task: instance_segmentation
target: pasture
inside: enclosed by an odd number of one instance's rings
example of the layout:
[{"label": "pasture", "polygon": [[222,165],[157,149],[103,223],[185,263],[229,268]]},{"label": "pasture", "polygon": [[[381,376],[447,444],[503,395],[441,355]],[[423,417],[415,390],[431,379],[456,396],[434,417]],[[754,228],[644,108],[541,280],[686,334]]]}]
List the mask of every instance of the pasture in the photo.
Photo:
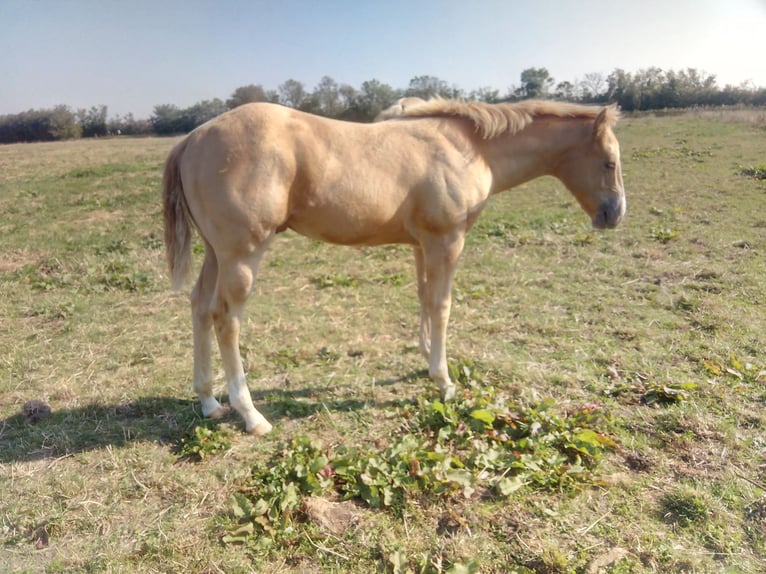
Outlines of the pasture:
[{"label": "pasture", "polygon": [[512,572],[527,573],[760,572],[766,559],[766,192],[766,115],[751,111],[627,117],[617,125],[628,204],[627,218],[616,231],[596,232],[568,192],[555,179],[541,179],[495,197],[469,235],[456,278],[447,354],[459,388],[455,405],[442,405],[417,347],[418,306],[412,253],[400,246],[356,249],[329,246],[286,232],[276,238],[261,267],[239,343],[255,404],[274,425],[274,432],[260,439],[243,434],[241,420],[204,421],[191,386],[192,354],[188,294],[171,292],[165,272],[160,195],[162,162],[177,139],[109,139],[0,147],[0,572],[227,572]]}]

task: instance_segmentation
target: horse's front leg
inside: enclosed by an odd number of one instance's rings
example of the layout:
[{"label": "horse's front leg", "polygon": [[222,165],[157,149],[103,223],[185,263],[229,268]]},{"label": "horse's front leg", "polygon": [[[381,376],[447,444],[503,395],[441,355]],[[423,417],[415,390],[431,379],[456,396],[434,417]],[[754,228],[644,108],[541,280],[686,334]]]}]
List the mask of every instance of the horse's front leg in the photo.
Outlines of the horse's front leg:
[{"label": "horse's front leg", "polygon": [[430,359],[431,337],[431,323],[428,308],[429,304],[428,297],[428,286],[423,251],[421,247],[415,246],[414,251],[416,265],[417,285],[417,292],[420,306],[419,345],[420,352],[426,359]]},{"label": "horse's front leg", "polygon": [[427,311],[430,318],[431,331],[429,365],[429,375],[439,386],[442,399],[446,401],[453,398],[456,389],[449,376],[446,353],[447,328],[451,309],[451,298],[452,284],[458,260],[464,246],[464,233],[455,232],[450,235],[433,237],[422,243],[423,247],[427,289]]}]

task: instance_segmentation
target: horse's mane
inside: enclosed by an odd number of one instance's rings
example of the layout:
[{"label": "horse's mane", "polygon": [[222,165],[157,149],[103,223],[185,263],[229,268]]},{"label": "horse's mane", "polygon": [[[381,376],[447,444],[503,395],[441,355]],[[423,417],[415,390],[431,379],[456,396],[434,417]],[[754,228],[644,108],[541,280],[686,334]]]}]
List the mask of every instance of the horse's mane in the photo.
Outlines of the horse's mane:
[{"label": "horse's mane", "polygon": [[539,117],[549,117],[595,119],[602,110],[606,110],[606,123],[610,126],[614,125],[619,117],[619,110],[615,106],[601,107],[542,100],[529,100],[516,103],[491,104],[478,102],[435,98],[427,101],[414,98],[406,98],[406,105],[396,104],[381,114],[380,119],[408,117],[412,118],[443,117],[463,118],[472,122],[483,139],[491,139],[506,133],[515,134],[522,130]]}]

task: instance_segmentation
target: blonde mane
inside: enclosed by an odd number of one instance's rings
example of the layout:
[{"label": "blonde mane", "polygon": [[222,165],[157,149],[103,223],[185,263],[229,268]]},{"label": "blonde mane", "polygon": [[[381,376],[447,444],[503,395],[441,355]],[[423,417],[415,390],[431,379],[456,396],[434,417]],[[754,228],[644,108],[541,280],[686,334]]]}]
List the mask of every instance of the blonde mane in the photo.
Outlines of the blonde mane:
[{"label": "blonde mane", "polygon": [[387,118],[404,117],[416,118],[437,117],[463,118],[473,123],[476,131],[484,139],[492,139],[506,133],[515,134],[527,127],[536,118],[545,117],[596,119],[600,112],[605,109],[606,113],[605,119],[608,126],[614,125],[619,118],[619,111],[615,106],[601,107],[542,100],[530,100],[514,103],[489,104],[480,102],[470,102],[458,100],[449,100],[436,98],[426,101],[411,101],[401,106],[392,106],[387,112]]}]

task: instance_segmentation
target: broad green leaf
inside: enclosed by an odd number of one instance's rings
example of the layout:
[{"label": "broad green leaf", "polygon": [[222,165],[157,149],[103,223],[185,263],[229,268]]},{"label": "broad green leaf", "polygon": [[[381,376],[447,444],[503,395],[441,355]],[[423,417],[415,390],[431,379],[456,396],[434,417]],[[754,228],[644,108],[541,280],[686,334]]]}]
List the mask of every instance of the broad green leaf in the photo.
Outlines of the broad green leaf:
[{"label": "broad green leaf", "polygon": [[511,477],[504,477],[497,482],[496,487],[499,493],[506,497],[523,487],[525,484],[522,474]]},{"label": "broad green leaf", "polygon": [[609,448],[613,448],[617,446],[613,440],[591,429],[587,428],[586,429],[582,429],[576,433],[574,439],[578,442],[587,444],[597,448],[605,447]]},{"label": "broad green leaf", "polygon": [[448,481],[453,482],[463,487],[467,486],[471,486],[473,482],[473,475],[470,471],[462,469],[450,469],[445,472],[445,477]]},{"label": "broad green leaf", "polygon": [[384,506],[389,507],[393,504],[394,498],[394,489],[390,486],[386,486],[381,489],[383,497],[382,498],[382,502]]},{"label": "broad green leaf", "polygon": [[280,510],[283,512],[299,507],[301,497],[296,487],[295,483],[290,482],[286,486],[282,499],[279,505]]},{"label": "broad green leaf", "polygon": [[252,511],[252,507],[248,499],[240,494],[235,494],[233,498],[231,507],[233,515],[238,518],[242,518],[248,515]]},{"label": "broad green leaf", "polygon": [[379,494],[379,490],[377,486],[370,486],[364,485],[360,490],[360,495],[371,507],[376,508],[380,508],[381,504],[381,500]]},{"label": "broad green leaf", "polygon": [[251,511],[253,515],[260,516],[265,515],[269,511],[270,505],[265,499],[261,498],[256,500]]},{"label": "broad green leaf", "polygon": [[249,537],[254,534],[254,525],[251,521],[234,530],[230,533],[222,537],[222,541],[225,543],[245,543]]},{"label": "broad green leaf", "polygon": [[491,427],[496,419],[495,415],[491,412],[485,409],[476,409],[469,414],[474,419],[484,423],[487,427]]}]

